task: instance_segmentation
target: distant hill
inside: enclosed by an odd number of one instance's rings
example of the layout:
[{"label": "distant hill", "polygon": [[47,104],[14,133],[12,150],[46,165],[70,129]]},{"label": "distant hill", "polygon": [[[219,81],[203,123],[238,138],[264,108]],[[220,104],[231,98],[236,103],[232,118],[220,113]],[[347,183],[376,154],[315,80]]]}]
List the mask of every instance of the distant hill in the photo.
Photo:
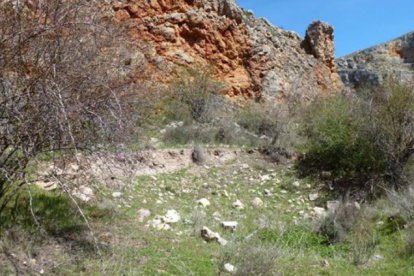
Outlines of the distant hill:
[{"label": "distant hill", "polygon": [[414,32],[410,32],[398,38],[382,44],[351,54],[337,60],[338,72],[344,83],[348,86],[356,88],[367,85],[377,85],[383,82],[384,79],[391,76],[403,82],[407,82],[412,80],[414,76]]}]

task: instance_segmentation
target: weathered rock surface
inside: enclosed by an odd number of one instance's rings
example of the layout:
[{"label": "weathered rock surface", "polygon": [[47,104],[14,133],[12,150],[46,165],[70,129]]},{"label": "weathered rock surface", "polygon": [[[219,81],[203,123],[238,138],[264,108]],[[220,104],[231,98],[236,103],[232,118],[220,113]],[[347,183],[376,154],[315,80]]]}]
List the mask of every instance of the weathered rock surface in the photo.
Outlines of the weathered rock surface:
[{"label": "weathered rock surface", "polygon": [[77,188],[72,191],[72,195],[80,200],[84,202],[88,202],[95,198],[95,195],[92,189],[89,187],[83,185],[78,188]]},{"label": "weathered rock surface", "polygon": [[389,77],[393,77],[403,82],[411,82],[414,75],[414,31],[394,40],[348,55],[337,60],[338,73],[345,84],[352,88],[357,88],[369,85],[377,85],[383,83],[384,79]]},{"label": "weathered rock surface", "polygon": [[203,227],[201,231],[201,237],[207,242],[216,242],[220,244],[221,245],[225,245],[229,242],[228,241],[222,238],[219,233],[214,232],[207,227]]},{"label": "weathered rock surface", "polygon": [[152,78],[166,82],[175,74],[171,74],[176,65],[183,66],[195,65],[202,66],[213,65],[216,76],[227,83],[229,96],[241,95],[258,100],[282,101],[291,98],[306,100],[317,95],[330,93],[341,88],[342,84],[335,70],[333,42],[333,29],[325,23],[315,22],[310,26],[305,41],[296,34],[270,25],[266,20],[255,18],[252,13],[246,12],[237,5],[234,0],[127,0],[116,2],[113,7],[117,21],[124,23],[130,30],[131,36],[141,45],[145,45],[144,55],[147,61],[146,66]]}]

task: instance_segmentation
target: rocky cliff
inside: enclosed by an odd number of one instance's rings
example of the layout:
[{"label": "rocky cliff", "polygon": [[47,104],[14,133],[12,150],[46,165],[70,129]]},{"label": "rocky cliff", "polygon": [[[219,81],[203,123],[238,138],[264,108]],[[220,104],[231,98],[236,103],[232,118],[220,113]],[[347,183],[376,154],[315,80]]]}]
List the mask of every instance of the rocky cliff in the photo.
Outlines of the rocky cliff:
[{"label": "rocky cliff", "polygon": [[342,88],[342,83],[337,73],[334,58],[333,29],[325,23],[315,21],[309,28],[304,40],[295,33],[273,26],[264,19],[258,19],[250,12],[243,10],[232,0],[128,0],[111,3],[117,21],[128,27],[137,44],[141,45],[142,52],[145,56],[147,72],[153,77],[166,82],[176,77],[173,73],[176,66],[213,66],[216,76],[227,84],[229,97],[239,95],[257,100],[280,101],[291,98],[305,100],[321,94],[327,94]]},{"label": "rocky cliff", "polygon": [[367,85],[376,85],[380,84],[388,77],[393,77],[403,82],[408,82],[413,80],[414,74],[414,32],[412,32],[393,40],[352,54],[351,54],[337,60],[338,71],[343,81],[347,86],[355,88]]}]

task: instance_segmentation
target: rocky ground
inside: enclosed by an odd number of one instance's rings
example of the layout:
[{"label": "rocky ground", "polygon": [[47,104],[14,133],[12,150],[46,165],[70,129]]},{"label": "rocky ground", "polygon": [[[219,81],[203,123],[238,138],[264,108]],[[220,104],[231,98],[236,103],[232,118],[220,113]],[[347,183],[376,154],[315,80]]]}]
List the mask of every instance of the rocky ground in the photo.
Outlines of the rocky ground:
[{"label": "rocky ground", "polygon": [[[396,262],[386,247],[394,242],[393,238],[384,242],[362,267],[352,264],[353,249],[345,244],[331,245],[324,243],[324,239],[312,231],[313,223],[334,209],[338,202],[327,200],[332,199],[320,183],[308,178],[298,179],[292,164],[277,165],[257,151],[236,149],[225,147],[205,149],[195,157],[191,149],[168,149],[143,152],[147,166],[138,161],[141,167],[146,169],[120,181],[98,181],[73,189],[70,197],[66,193],[62,193],[59,185],[46,191],[32,187],[32,210],[22,221],[29,225],[40,225],[28,231],[10,230],[2,243],[5,254],[0,260],[0,274],[7,275],[14,272],[67,275],[214,275],[224,273],[243,275],[347,275],[358,273],[385,275],[391,271],[410,271],[409,261]],[[113,166],[117,159],[108,155],[106,163]],[[81,209],[76,208],[70,198],[76,199]],[[154,167],[154,159],[162,169]],[[194,164],[194,157],[201,161]],[[103,171],[95,176],[105,175]],[[114,174],[112,180],[120,177]],[[73,163],[71,169],[77,171]]]}]

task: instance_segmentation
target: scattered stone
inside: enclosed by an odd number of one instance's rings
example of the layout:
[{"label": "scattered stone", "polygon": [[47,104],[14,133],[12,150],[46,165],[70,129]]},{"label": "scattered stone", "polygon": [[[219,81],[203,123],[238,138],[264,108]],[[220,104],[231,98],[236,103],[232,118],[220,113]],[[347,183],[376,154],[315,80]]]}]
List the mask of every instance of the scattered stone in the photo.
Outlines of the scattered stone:
[{"label": "scattered stone", "polygon": [[266,196],[271,196],[272,194],[270,190],[266,189],[263,191],[264,196],[265,195]]},{"label": "scattered stone", "polygon": [[374,261],[380,261],[384,259],[384,257],[380,255],[376,254],[377,255],[374,255],[370,258]]},{"label": "scattered stone", "polygon": [[170,224],[179,222],[181,219],[181,217],[177,211],[173,209],[169,210],[168,210],[166,214],[163,218],[163,221],[166,223]]},{"label": "scattered stone", "polygon": [[221,220],[221,214],[217,211],[212,214],[212,215],[215,220]]},{"label": "scattered stone", "polygon": [[197,201],[198,205],[199,205],[205,208],[209,206],[210,206],[210,201],[208,199],[204,198],[203,198],[201,199],[200,199]]},{"label": "scattered stone", "polygon": [[227,263],[224,265],[224,270],[229,273],[231,273],[235,272],[236,268],[235,270],[235,266],[231,265],[233,264]]},{"label": "scattered stone", "polygon": [[229,242],[228,241],[222,238],[218,233],[214,232],[208,228],[207,227],[203,227],[201,231],[201,237],[207,242],[217,242],[221,245],[225,245]]},{"label": "scattered stone", "polygon": [[220,195],[227,198],[229,197],[229,193],[225,190],[221,190],[223,191],[220,191]]},{"label": "scattered stone", "polygon": [[282,194],[287,194],[287,191],[283,189],[281,191]]},{"label": "scattered stone", "polygon": [[112,195],[114,198],[120,198],[123,194],[124,193],[118,192],[113,192]]},{"label": "scattered stone", "polygon": [[326,212],[325,208],[318,207],[314,207],[313,210],[315,214],[318,218],[323,218],[327,216],[327,210]]},{"label": "scattered stone", "polygon": [[313,194],[309,194],[309,199],[310,201],[314,201],[319,198],[319,194],[317,193],[311,193]]},{"label": "scattered stone", "polygon": [[151,212],[147,209],[142,209],[138,210],[138,221],[140,222],[144,222],[151,214]]},{"label": "scattered stone", "polygon": [[72,192],[72,195],[77,198],[84,202],[88,202],[94,198],[95,196],[93,190],[89,187],[83,185],[76,189]]},{"label": "scattered stone", "polygon": [[249,165],[247,164],[243,164],[240,166],[244,169],[248,169],[249,167]]},{"label": "scattered stone", "polygon": [[296,188],[299,188],[300,186],[300,182],[299,181],[295,181],[291,184]]},{"label": "scattered stone", "polygon": [[260,198],[256,197],[252,202],[252,206],[255,208],[259,208],[263,206],[264,203],[263,202]]},{"label": "scattered stone", "polygon": [[330,266],[329,262],[325,259],[320,262],[321,267],[325,267],[326,268]]},{"label": "scattered stone", "polygon": [[165,218],[160,216],[156,216],[154,219],[149,222],[149,225],[153,227],[154,228],[159,231],[164,230],[170,230],[171,228],[172,227],[168,224],[164,222],[164,220]]},{"label": "scattered stone", "polygon": [[340,202],[337,200],[333,200],[335,201],[327,201],[327,207],[328,211],[333,212],[334,212],[339,208]]},{"label": "scattered stone", "polygon": [[51,191],[57,189],[58,187],[58,185],[54,182],[42,181],[38,181],[34,183],[36,186],[42,189],[47,191]]},{"label": "scattered stone", "polygon": [[239,200],[235,200],[237,201],[233,202],[232,206],[234,206],[232,207],[239,210],[243,210],[244,208],[244,204]]},{"label": "scattered stone", "polygon": [[234,221],[223,221],[222,223],[221,221],[221,225],[224,229],[228,230],[235,231],[238,225],[238,222]]},{"label": "scattered stone", "polygon": [[271,176],[269,175],[262,175],[261,177],[261,181],[267,181],[271,180]]}]

